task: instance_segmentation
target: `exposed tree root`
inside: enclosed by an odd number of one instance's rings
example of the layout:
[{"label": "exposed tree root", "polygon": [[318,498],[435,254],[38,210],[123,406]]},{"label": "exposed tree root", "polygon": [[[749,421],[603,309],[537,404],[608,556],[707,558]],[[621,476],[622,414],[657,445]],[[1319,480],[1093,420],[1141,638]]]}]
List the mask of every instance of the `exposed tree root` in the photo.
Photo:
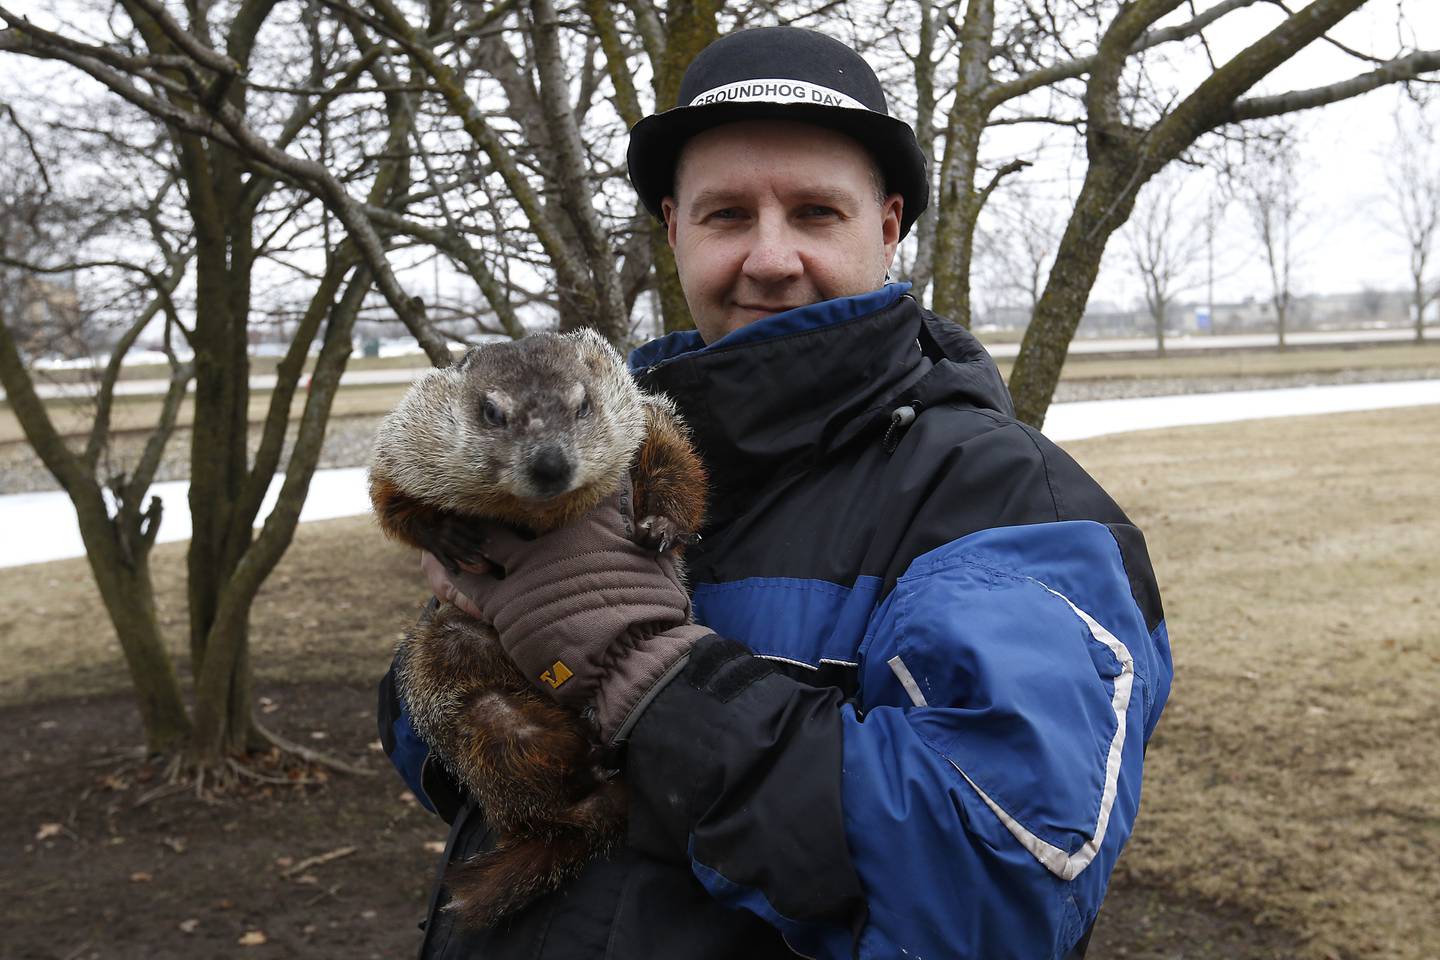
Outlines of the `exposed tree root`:
[{"label": "exposed tree root", "polygon": [[304,761],[351,775],[366,777],[375,776],[375,771],[354,766],[329,755],[286,739],[266,728],[257,721],[252,719],[252,727],[274,747],[283,753],[293,755]]},{"label": "exposed tree root", "polygon": [[[322,752],[291,741],[256,723],[252,723],[252,740],[260,739],[267,749],[249,752],[242,756],[225,756],[218,759],[200,759],[190,752],[177,753],[169,758],[155,785],[138,796],[133,802],[135,808],[191,791],[199,802],[214,802],[224,796],[242,795],[257,786],[267,793],[271,787],[300,787],[324,784],[327,780],[326,769],[357,776],[374,776],[374,771],[352,765]],[[146,760],[145,754],[125,754],[111,759],[128,765]]]}]

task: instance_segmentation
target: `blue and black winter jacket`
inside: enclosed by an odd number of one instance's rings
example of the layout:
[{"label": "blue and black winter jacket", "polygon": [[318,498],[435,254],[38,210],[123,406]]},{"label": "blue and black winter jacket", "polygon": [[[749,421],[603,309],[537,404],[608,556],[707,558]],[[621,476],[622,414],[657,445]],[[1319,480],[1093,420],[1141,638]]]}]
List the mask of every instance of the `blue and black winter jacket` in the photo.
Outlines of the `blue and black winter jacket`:
[{"label": "blue and black winter jacket", "polygon": [[[898,285],[769,317],[706,347],[694,333],[674,335],[637,350],[631,361],[642,384],[676,399],[714,480],[704,540],[687,554],[696,619],[715,631],[650,705],[631,734],[625,766],[633,803],[628,848],[496,930],[462,936],[432,913],[424,955],[449,957],[644,958],[1059,958],[1078,955],[1137,813],[1144,749],[1168,694],[1171,666],[1162,610],[1142,535],[1076,462],[1011,414],[1010,401],[991,359],[968,332],[921,309]],[[382,687],[382,736],[406,779],[452,819],[451,857],[485,848],[483,819],[426,758],[387,682]]]}]

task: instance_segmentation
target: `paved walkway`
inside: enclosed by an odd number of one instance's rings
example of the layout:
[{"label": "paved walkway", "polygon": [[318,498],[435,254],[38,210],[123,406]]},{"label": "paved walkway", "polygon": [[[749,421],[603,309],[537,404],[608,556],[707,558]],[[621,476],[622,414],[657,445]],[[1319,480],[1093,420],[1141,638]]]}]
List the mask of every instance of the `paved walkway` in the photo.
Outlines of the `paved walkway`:
[{"label": "paved walkway", "polygon": [[[1287,336],[1287,344],[1297,346],[1396,343],[1413,341],[1414,329],[1393,329],[1294,332]],[[1274,333],[1223,335],[1173,335],[1166,338],[1167,351],[1189,352],[1218,349],[1262,349],[1276,347],[1277,339]],[[416,354],[414,367],[347,371],[342,378],[343,385],[403,384],[411,382],[430,368],[422,355]],[[1134,353],[1154,351],[1154,337],[1131,338],[1079,338],[1072,341],[1068,353],[1073,354]],[[123,380],[117,383],[115,393],[119,396],[162,396],[168,391],[168,380]],[[42,399],[61,397],[89,397],[93,391],[88,383],[41,383],[35,388]],[[986,346],[994,358],[1013,358],[1018,355],[1020,343],[994,343]],[[272,390],[278,378],[273,374],[255,374],[250,379],[251,390],[261,391]],[[0,400],[5,392],[0,388]]]},{"label": "paved walkway", "polygon": [[[1440,379],[1234,392],[1073,402],[1051,405],[1044,431],[1051,439],[1060,442],[1130,431],[1265,418],[1434,405],[1440,405]],[[72,506],[63,491],[0,495],[0,568],[85,555]],[[370,510],[363,467],[316,471],[300,520],[307,521],[365,514]],[[192,530],[187,505],[188,481],[154,483],[150,492],[161,497],[166,506],[158,541],[187,540]],[[281,481],[278,476],[259,515],[267,516]],[[1434,416],[1428,409],[1415,415]]]}]

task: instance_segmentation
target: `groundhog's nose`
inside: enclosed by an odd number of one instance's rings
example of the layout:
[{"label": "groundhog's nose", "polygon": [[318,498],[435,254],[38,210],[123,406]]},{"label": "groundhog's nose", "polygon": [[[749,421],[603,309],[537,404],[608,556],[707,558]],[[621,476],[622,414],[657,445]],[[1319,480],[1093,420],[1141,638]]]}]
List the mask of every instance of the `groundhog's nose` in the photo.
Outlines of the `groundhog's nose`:
[{"label": "groundhog's nose", "polygon": [[553,495],[564,491],[568,486],[574,474],[574,466],[561,448],[552,446],[542,449],[529,463],[528,471],[535,488],[543,495]]}]

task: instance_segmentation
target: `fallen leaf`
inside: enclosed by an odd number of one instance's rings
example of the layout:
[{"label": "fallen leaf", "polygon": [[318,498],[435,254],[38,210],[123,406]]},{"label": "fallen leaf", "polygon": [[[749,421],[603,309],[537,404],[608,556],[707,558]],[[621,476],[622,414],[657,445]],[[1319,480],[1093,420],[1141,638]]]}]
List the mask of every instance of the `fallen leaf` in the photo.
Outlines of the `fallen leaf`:
[{"label": "fallen leaf", "polygon": [[199,925],[199,920],[192,918],[181,921],[177,927],[183,932],[189,934],[195,932]]},{"label": "fallen leaf", "polygon": [[146,883],[153,881],[153,874],[143,871],[137,871],[130,874],[130,881],[133,883]]},{"label": "fallen leaf", "polygon": [[269,941],[267,936],[262,930],[249,930],[238,939],[237,943],[242,946],[253,946],[266,944]]},{"label": "fallen leaf", "polygon": [[381,741],[377,739],[372,741],[367,745],[369,750],[373,752],[383,752],[383,745]]},{"label": "fallen leaf", "polygon": [[223,898],[215,902],[215,908],[221,910],[226,910],[234,908],[234,901],[228,898]]},{"label": "fallen leaf", "polygon": [[315,885],[319,883],[318,876],[317,878],[314,874],[306,873],[294,878],[295,883],[309,885]]},{"label": "fallen leaf", "polygon": [[428,841],[423,844],[424,849],[428,852],[440,854],[444,852],[445,844],[443,841]]},{"label": "fallen leaf", "polygon": [[324,731],[320,731],[312,731],[309,736],[313,740],[324,740],[328,738],[328,734]]},{"label": "fallen leaf", "polygon": [[39,723],[38,725],[41,730],[50,730],[55,728],[58,726],[58,722],[53,720],[47,720]]},{"label": "fallen leaf", "polygon": [[418,802],[415,797],[408,789],[402,792],[397,796],[400,802],[408,804],[414,804]]},{"label": "fallen leaf", "polygon": [[276,857],[274,862],[276,866],[283,869],[292,866],[294,862],[294,858],[287,856]]},{"label": "fallen leaf", "polygon": [[130,786],[129,782],[119,775],[112,774],[106,776],[101,780],[100,785],[104,788],[108,790],[117,792],[127,790]]},{"label": "fallen leaf", "polygon": [[177,854],[181,854],[185,852],[186,848],[186,840],[182,837],[165,837],[161,842]]},{"label": "fallen leaf", "polygon": [[362,919],[369,920],[373,919],[377,916],[377,912],[371,908],[366,910],[362,911],[360,915]]},{"label": "fallen leaf", "polygon": [[57,836],[63,832],[63,824],[56,822],[45,822],[40,825],[35,837],[36,840],[44,840]]}]

